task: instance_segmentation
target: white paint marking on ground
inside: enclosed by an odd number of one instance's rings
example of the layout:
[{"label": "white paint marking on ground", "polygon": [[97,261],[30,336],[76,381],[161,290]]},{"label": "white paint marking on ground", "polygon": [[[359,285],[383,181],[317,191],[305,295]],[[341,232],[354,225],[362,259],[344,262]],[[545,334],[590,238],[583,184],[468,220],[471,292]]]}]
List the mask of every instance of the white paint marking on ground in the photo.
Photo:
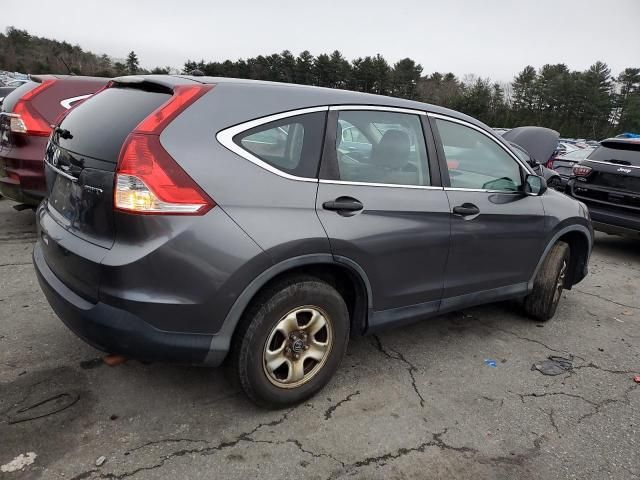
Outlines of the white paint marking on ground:
[{"label": "white paint marking on ground", "polygon": [[29,453],[19,455],[10,462],[0,467],[0,471],[5,472],[12,472],[19,471],[25,468],[25,467],[34,463],[37,456],[36,452],[27,452]]}]

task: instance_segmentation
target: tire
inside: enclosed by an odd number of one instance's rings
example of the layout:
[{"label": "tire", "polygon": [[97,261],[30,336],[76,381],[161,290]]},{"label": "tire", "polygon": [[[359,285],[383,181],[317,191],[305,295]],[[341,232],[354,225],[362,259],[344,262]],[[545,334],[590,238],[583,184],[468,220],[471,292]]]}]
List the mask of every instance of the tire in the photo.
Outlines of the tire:
[{"label": "tire", "polygon": [[[348,310],[343,298],[332,286],[312,276],[300,275],[279,282],[259,293],[245,312],[234,336],[229,366],[231,375],[237,380],[245,393],[254,403],[267,408],[279,408],[300,403],[315,394],[325,386],[339,367],[345,353],[348,342],[350,326]],[[313,333],[324,320],[324,326],[318,332]],[[269,367],[284,361],[278,368]]]},{"label": "tire", "polygon": [[566,280],[566,274],[569,268],[570,252],[569,246],[564,242],[557,242],[551,249],[546,257],[535,278],[533,290],[524,300],[524,308],[526,313],[533,318],[539,321],[546,321],[552,318],[556,311]]}]

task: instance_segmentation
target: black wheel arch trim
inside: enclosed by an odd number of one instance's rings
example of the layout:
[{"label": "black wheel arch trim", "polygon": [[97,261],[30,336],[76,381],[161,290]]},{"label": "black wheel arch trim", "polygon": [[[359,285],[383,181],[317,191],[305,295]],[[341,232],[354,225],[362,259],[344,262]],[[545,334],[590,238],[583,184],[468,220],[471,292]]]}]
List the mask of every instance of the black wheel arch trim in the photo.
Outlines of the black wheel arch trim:
[{"label": "black wheel arch trim", "polygon": [[546,246],[528,283],[528,289],[530,292],[533,288],[535,279],[537,274],[553,245],[564,235],[571,232],[577,232],[582,234],[588,242],[587,261],[591,253],[593,245],[593,240],[592,231],[585,225],[573,223],[573,224],[565,226],[556,231],[547,242]]},{"label": "black wheel arch trim", "polygon": [[282,261],[270,267],[255,278],[251,282],[238,297],[227,314],[220,330],[212,338],[208,354],[204,363],[210,366],[220,365],[224,360],[230,348],[231,340],[237,325],[245,310],[258,291],[274,278],[279,275],[295,268],[307,265],[337,265],[346,267],[362,281],[367,293],[367,313],[371,311],[372,303],[371,285],[365,272],[357,263],[347,257],[335,256],[329,253],[309,254],[291,258]]}]

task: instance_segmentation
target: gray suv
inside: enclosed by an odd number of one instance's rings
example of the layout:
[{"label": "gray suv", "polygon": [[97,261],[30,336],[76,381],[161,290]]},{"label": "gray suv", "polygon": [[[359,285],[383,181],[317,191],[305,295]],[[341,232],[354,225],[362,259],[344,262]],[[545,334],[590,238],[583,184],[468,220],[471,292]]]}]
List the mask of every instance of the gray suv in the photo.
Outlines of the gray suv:
[{"label": "gray suv", "polygon": [[[40,233],[33,257],[41,286],[54,311],[73,332],[98,349],[141,359],[217,366],[225,362],[250,398],[261,405],[276,407],[299,402],[321,389],[338,368],[351,335],[362,335],[470,306],[507,299],[522,299],[525,313],[542,321],[553,317],[563,288],[570,288],[585,277],[594,234],[583,204],[550,189],[489,127],[463,114],[423,103],[331,89],[207,77],[143,76],[115,78],[108,87],[70,111],[53,131],[46,151],[45,166],[48,194],[36,213]],[[518,143],[529,150],[526,137]]]}]

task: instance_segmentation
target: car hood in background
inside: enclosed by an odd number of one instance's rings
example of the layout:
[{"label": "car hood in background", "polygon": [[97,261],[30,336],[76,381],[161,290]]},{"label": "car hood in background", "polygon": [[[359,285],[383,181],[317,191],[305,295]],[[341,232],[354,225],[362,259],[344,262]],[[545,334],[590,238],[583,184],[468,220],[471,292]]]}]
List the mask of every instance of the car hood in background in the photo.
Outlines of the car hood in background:
[{"label": "car hood in background", "polygon": [[557,131],[543,127],[531,126],[513,128],[501,136],[505,139],[512,142],[520,146],[528,152],[534,159],[540,163],[545,163],[551,156],[557,147],[560,135]]}]

